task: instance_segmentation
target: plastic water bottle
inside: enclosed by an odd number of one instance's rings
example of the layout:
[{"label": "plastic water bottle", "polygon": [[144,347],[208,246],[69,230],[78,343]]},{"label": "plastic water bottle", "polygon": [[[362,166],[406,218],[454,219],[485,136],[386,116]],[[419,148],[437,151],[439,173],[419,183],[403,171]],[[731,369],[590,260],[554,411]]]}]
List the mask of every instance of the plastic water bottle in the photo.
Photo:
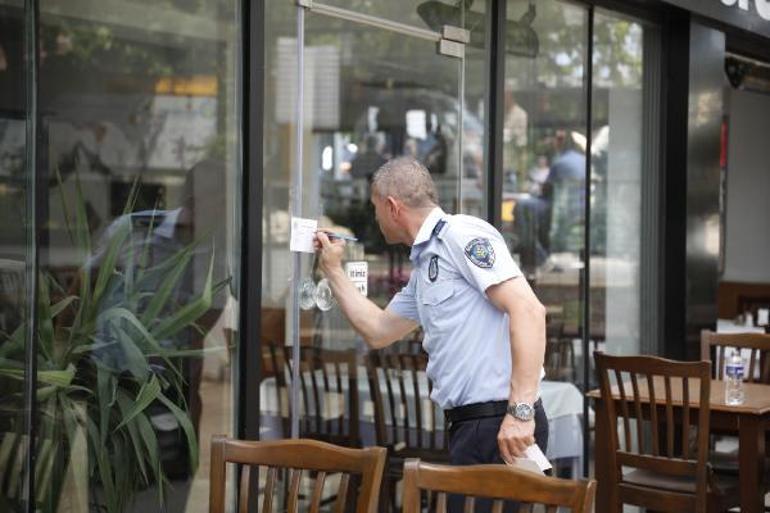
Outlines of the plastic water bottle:
[{"label": "plastic water bottle", "polygon": [[743,385],[744,365],[742,358],[738,350],[733,350],[727,359],[725,365],[725,403],[728,405],[741,405],[744,401],[744,389]]}]

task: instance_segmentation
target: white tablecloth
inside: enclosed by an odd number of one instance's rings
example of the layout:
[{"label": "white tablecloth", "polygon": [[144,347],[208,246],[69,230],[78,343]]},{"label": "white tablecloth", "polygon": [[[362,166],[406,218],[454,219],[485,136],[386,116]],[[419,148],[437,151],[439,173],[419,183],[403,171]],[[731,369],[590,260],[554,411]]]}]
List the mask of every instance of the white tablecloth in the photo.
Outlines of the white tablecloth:
[{"label": "white tablecloth", "polygon": [[720,333],[764,333],[764,328],[753,326],[747,326],[735,323],[733,320],[727,319],[717,319],[717,332]]}]

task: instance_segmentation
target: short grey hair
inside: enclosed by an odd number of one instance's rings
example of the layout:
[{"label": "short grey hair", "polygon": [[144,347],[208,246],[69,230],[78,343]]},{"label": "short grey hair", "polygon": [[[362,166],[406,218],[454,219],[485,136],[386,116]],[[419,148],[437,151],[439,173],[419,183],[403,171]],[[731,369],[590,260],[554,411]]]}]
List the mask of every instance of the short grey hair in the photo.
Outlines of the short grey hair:
[{"label": "short grey hair", "polygon": [[406,157],[400,157],[391,160],[382,165],[374,174],[372,180],[372,194],[383,198],[390,196],[401,201],[407,206],[413,208],[420,208],[438,205],[438,197],[435,185],[426,167],[414,158]]}]

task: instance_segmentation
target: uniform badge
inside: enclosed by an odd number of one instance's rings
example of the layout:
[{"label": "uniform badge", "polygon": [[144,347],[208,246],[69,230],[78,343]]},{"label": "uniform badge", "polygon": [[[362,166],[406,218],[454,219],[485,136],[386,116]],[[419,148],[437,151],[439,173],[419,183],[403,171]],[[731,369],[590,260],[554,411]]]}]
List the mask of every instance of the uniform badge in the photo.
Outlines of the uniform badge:
[{"label": "uniform badge", "polygon": [[435,282],[438,276],[439,268],[438,263],[438,259],[439,259],[438,255],[434,255],[430,260],[428,271],[428,276],[431,282]]},{"label": "uniform badge", "polygon": [[481,268],[490,268],[494,265],[495,259],[495,255],[494,250],[489,240],[485,238],[476,238],[471,240],[465,248],[465,253],[469,260],[475,265]]}]

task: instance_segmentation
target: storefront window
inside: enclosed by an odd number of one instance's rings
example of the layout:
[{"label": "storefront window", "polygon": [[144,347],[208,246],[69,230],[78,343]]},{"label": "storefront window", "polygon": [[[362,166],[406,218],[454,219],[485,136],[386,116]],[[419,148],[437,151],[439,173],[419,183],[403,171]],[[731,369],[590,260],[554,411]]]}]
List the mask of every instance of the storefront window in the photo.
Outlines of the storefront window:
[{"label": "storefront window", "polygon": [[591,150],[591,290],[591,339],[596,341],[597,348],[616,354],[638,354],[640,350],[641,275],[640,266],[644,253],[641,249],[643,214],[642,206],[644,165],[649,163],[644,154],[643,138],[650,130],[650,117],[643,114],[646,97],[650,92],[644,82],[645,65],[644,58],[645,38],[655,37],[653,31],[648,31],[640,22],[604,11],[597,11],[594,18],[592,143]]},{"label": "storefront window", "polygon": [[548,348],[546,358],[546,379],[581,382],[577,364],[580,354],[582,326],[582,276],[584,267],[586,102],[584,79],[587,54],[587,9],[569,3],[551,0],[535,2],[513,0],[508,2],[507,45],[505,73],[505,112],[503,132],[503,152],[502,229],[511,250],[548,312]]},{"label": "storefront window", "polygon": [[41,0],[40,13],[38,174],[44,200],[42,204],[38,316],[38,411],[35,476],[37,509],[41,511],[101,511],[108,513],[135,511],[202,512],[208,510],[209,442],[213,434],[234,432],[232,371],[236,337],[240,227],[240,26],[239,3],[231,0],[154,2],[135,0],[117,0],[104,4],[76,3],[63,8],[59,2]]},{"label": "storefront window", "polygon": [[[645,209],[642,199],[655,194],[657,117],[654,100],[658,87],[655,74],[644,66],[646,56],[657,48],[657,32],[638,21],[597,9],[591,18],[587,9],[562,1],[509,1],[508,10],[504,134],[503,228],[508,237],[511,249],[547,310],[546,378],[541,387],[541,396],[549,412],[551,433],[548,456],[558,463],[570,461],[575,474],[574,458],[581,458],[582,433],[578,423],[566,420],[583,417],[582,392],[595,386],[592,352],[600,350],[618,354],[637,354],[641,351],[642,263],[645,258],[649,279],[655,280],[654,254],[641,246],[642,233],[654,234],[656,213]],[[589,97],[585,88],[589,53],[588,22],[593,19],[591,106],[591,131],[586,133]],[[575,397],[572,407],[554,398]]]},{"label": "storefront window", "polygon": [[25,417],[29,406],[25,401],[24,383],[27,373],[25,366],[25,352],[28,341],[28,328],[31,312],[27,283],[31,275],[31,248],[29,244],[30,227],[27,209],[32,188],[32,174],[26,158],[26,88],[27,84],[24,39],[24,14],[23,2],[5,2],[0,7],[0,509],[9,511],[21,509],[25,503],[27,442]]}]

